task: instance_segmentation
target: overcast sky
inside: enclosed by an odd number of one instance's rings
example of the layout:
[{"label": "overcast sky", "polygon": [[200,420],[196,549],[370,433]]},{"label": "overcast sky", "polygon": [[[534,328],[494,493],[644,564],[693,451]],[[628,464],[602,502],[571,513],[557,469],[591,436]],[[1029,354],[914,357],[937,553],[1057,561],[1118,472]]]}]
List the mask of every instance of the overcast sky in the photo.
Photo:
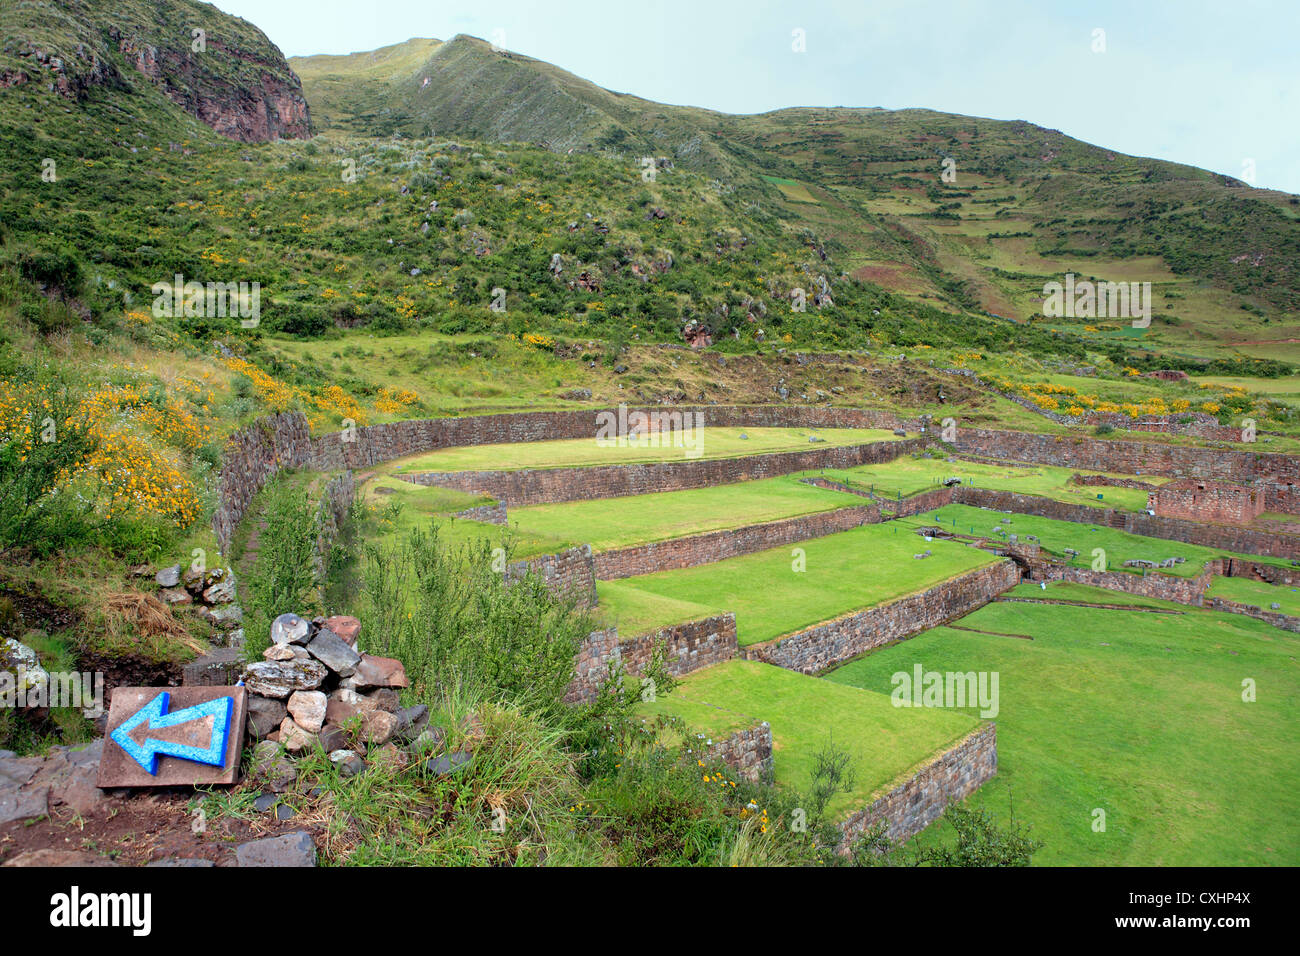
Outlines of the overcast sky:
[{"label": "overcast sky", "polygon": [[[917,107],[1002,119],[1023,119],[1117,151],[1192,164],[1274,188],[1300,194],[1300,0],[886,0],[475,0],[471,3],[412,0],[216,0],[216,7],[259,25],[287,56],[369,50],[417,36],[447,39],[458,33],[503,38],[505,48],[548,61],[607,88],[665,102],[746,114],[803,105]],[[795,30],[803,30],[805,53],[793,51]]]}]

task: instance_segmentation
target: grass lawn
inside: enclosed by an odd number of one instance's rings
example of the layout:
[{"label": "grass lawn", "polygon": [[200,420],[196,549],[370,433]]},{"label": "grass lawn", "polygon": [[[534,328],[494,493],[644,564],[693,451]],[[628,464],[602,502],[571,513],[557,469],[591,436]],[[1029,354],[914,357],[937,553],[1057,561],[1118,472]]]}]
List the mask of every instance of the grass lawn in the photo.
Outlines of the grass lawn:
[{"label": "grass lawn", "polygon": [[835,794],[827,808],[828,815],[837,817],[866,806],[876,794],[979,726],[979,720],[956,711],[894,707],[887,695],[827,682],[761,662],[733,660],[689,674],[673,692],[641,706],[645,712],[679,715],[687,728],[710,735],[715,740],[765,720],[772,726],[776,783],[808,792],[815,753],[830,740],[851,752],[856,776],[852,792]]},{"label": "grass lawn", "polygon": [[[1193,610],[1183,615],[1003,602],[987,605],[958,622],[981,630],[1032,635],[1033,641],[939,628],[844,665],[827,676],[826,680],[888,694],[891,675],[919,664],[929,671],[994,671],[999,672],[998,775],[970,799],[1005,822],[1012,797],[1017,818],[1033,825],[1033,836],[1045,844],[1034,859],[1040,865],[1300,865],[1300,750],[1294,746],[1294,730],[1300,715],[1299,637],[1238,615]],[[1258,701],[1243,703],[1243,679],[1256,681]],[[1093,832],[1094,808],[1106,811],[1106,832]],[[941,825],[919,836],[921,840],[941,838]]]},{"label": "grass lawn", "polygon": [[1278,603],[1280,607],[1277,612],[1293,616],[1300,616],[1300,590],[1291,587],[1274,585],[1246,578],[1232,577],[1214,577],[1206,596],[1219,598],[1256,606],[1265,611],[1271,611],[1271,603]]},{"label": "grass lawn", "polygon": [[[930,587],[943,580],[997,560],[992,554],[951,542],[936,540],[928,544],[895,521],[856,529],[706,565],[598,583],[599,602],[624,637],[693,618],[732,610],[736,613],[739,642],[744,645],[766,641],[861,608],[865,608]],[[804,551],[806,570],[794,571],[794,548]],[[923,560],[914,560],[912,555],[930,549],[933,555]]]},{"label": "grass lawn", "polygon": [[[1081,568],[1091,567],[1094,547],[1106,551],[1107,570],[1120,571],[1127,560],[1146,560],[1159,561],[1178,556],[1185,558],[1185,562],[1157,572],[1187,577],[1196,576],[1208,560],[1231,552],[1175,541],[1134,535],[1112,528],[1018,514],[1007,514],[966,505],[948,505],[934,511],[902,519],[899,523],[912,526],[938,525],[961,534],[983,535],[992,538],[1002,538],[992,531],[999,526],[1007,534],[1015,533],[1023,540],[1026,535],[1037,535],[1043,549],[1057,557],[1065,558],[1064,549],[1071,548],[1080,553],[1068,563]],[[1253,561],[1285,565],[1286,560],[1259,556],[1248,556]]]},{"label": "grass lawn", "polygon": [[695,489],[616,498],[540,505],[509,510],[510,524],[522,532],[546,536],[574,538],[591,544],[595,550],[609,549],[866,504],[862,498],[805,484],[790,476]]},{"label": "grass lawn", "polygon": [[1174,602],[1132,594],[1125,592],[1061,581],[1047,582],[1046,588],[1040,587],[1040,582],[1024,582],[1005,593],[1005,597],[1013,597],[1052,601],[1064,601],[1100,605],[1120,605],[1128,607],[1141,607],[1186,612],[1188,607]]},{"label": "grass lawn", "polygon": [[[1148,493],[1140,489],[1103,486],[1094,487],[1069,484],[1072,474],[1103,474],[1098,472],[1043,465],[1002,466],[980,463],[907,456],[890,462],[822,472],[826,477],[863,490],[872,490],[883,498],[905,497],[939,487],[946,478],[972,479],[975,487],[1038,495],[1069,503],[1134,511],[1145,510]],[[1144,477],[1145,483],[1160,484],[1168,479]]]},{"label": "grass lawn", "polygon": [[437,527],[442,540],[455,547],[487,539],[493,547],[502,546],[505,539],[509,539],[512,559],[521,559],[543,554],[552,554],[581,543],[572,539],[499,526],[466,519],[450,518],[449,513],[492,502],[491,498],[443,488],[417,485],[385,475],[376,475],[361,485],[367,502],[376,511],[372,520],[374,527],[367,529],[367,544],[395,543],[403,539],[412,527]]},{"label": "grass lawn", "polygon": [[[480,470],[506,470],[626,464],[685,460],[689,458],[716,459],[900,440],[891,431],[875,429],[748,428],[705,427],[694,430],[693,437],[683,432],[596,441],[594,413],[591,438],[454,447],[396,460],[386,465],[386,471],[409,472]],[[809,442],[813,436],[824,441]]]}]

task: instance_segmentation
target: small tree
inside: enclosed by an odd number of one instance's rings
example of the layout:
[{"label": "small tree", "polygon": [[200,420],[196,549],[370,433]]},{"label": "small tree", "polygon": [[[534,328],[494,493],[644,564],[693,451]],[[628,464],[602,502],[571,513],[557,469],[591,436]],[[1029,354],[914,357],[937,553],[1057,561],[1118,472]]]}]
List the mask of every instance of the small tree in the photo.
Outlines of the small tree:
[{"label": "small tree", "polygon": [[815,755],[812,774],[811,795],[815,817],[821,817],[832,796],[838,792],[849,793],[856,782],[856,772],[852,765],[851,753],[845,748],[835,746],[832,735]]}]

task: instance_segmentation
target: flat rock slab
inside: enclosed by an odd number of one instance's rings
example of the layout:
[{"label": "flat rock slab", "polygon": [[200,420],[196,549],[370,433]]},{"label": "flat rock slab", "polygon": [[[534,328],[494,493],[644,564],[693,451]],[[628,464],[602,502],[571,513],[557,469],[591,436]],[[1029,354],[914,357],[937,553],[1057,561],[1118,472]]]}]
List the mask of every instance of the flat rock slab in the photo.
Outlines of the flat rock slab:
[{"label": "flat rock slab", "polygon": [[[105,788],[192,785],[229,785],[238,781],[247,712],[247,693],[244,687],[193,687],[174,688],[146,687],[117,687],[112,693],[102,757],[99,764],[98,787]],[[225,697],[232,698],[231,716],[225,742],[224,761],[219,765],[212,765],[162,753],[157,758],[156,773],[152,774],[112,739],[113,732],[164,692],[170,694],[166,714],[171,715]],[[206,716],[172,726],[160,725],[158,720],[151,719],[140,723],[130,735],[137,745],[148,748],[152,742],[205,748],[213,741],[214,717]]]},{"label": "flat rock slab", "polygon": [[1,864],[5,867],[23,868],[28,867],[116,867],[121,865],[105,857],[86,851],[46,848],[21,853]]},{"label": "flat rock slab", "polygon": [[236,848],[237,864],[242,867],[314,867],[316,862],[316,850],[310,835],[303,830],[281,836],[263,839],[243,844]]}]

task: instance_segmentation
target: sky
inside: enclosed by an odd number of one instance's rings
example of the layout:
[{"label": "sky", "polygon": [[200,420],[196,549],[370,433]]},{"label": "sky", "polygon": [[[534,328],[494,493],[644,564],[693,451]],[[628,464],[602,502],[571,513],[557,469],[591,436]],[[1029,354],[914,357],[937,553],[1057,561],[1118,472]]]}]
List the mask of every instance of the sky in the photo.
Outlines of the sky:
[{"label": "sky", "polygon": [[216,7],[256,23],[287,56],[365,51],[418,36],[444,39],[467,33],[556,65],[602,86],[648,99],[736,113],[754,113],[794,106],[918,107],[1005,120],[1022,119],[1119,152],[1180,162],[1233,176],[1258,186],[1300,193],[1300,0],[1023,0],[480,0],[457,4],[427,0],[215,0]]}]

